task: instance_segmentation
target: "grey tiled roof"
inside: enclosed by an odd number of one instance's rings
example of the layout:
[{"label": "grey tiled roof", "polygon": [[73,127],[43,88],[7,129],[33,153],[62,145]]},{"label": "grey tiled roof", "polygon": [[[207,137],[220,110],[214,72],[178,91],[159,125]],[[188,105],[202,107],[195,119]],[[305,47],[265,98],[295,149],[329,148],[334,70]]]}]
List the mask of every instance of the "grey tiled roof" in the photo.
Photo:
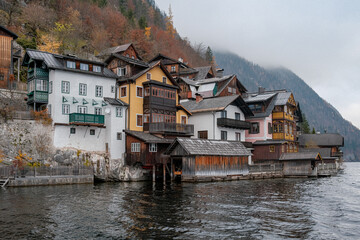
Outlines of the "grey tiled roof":
[{"label": "grey tiled roof", "polygon": [[147,143],[165,143],[169,144],[173,142],[173,139],[171,139],[161,138],[146,132],[138,131],[124,130],[125,133],[137,138]]},{"label": "grey tiled roof", "polygon": [[291,95],[291,92],[278,92],[276,97],[275,106],[286,105],[287,102]]},{"label": "grey tiled roof", "polygon": [[197,103],[196,104],[196,100],[190,100],[182,102],[181,103],[182,107],[183,106],[192,113],[198,112],[213,111],[219,111],[224,109],[230,104],[235,101],[238,97],[241,97],[238,95],[234,95],[230,96],[218,97],[211,98],[207,98]]},{"label": "grey tiled roof", "polygon": [[299,145],[301,146],[305,146],[309,147],[314,146],[314,147],[319,146],[317,147],[328,146],[336,146],[340,147],[344,146],[344,137],[337,133],[327,133],[325,134],[304,134],[300,135],[298,139],[299,141]]},{"label": "grey tiled roof", "polygon": [[324,158],[332,157],[331,156],[331,148],[301,148],[303,147],[299,148],[299,152],[316,152],[320,153],[320,155]]},{"label": "grey tiled roof", "polygon": [[246,95],[248,96],[244,97],[244,101],[247,103],[251,103],[256,102],[266,101],[273,97],[273,96],[277,94],[275,93],[258,94],[254,93],[256,94],[248,94]]},{"label": "grey tiled roof", "polygon": [[[249,116],[245,118],[247,119],[251,119],[262,118],[267,117],[271,115],[275,105],[275,98],[272,98],[270,103],[266,109],[266,111],[264,112],[256,113],[255,112],[253,116]],[[251,103],[246,102],[249,104]]]},{"label": "grey tiled roof", "polygon": [[[67,71],[82,73],[112,78],[116,79],[117,75],[110,70],[105,67],[104,68],[104,63],[84,59],[80,59],[75,57],[70,57],[36,50],[27,49],[26,54],[27,55],[32,59],[36,60],[43,61],[49,69],[57,69]],[[103,71],[101,72],[85,71],[79,69],[75,69],[67,68],[65,64],[65,59],[73,60],[77,60],[102,66]],[[25,61],[25,56],[24,59]]]},{"label": "grey tiled roof", "polygon": [[211,68],[211,66],[206,66],[202,67],[197,67],[194,69],[198,71],[198,73],[195,78],[195,80],[201,79],[205,79]]},{"label": "grey tiled roof", "polygon": [[119,99],[111,98],[104,97],[104,100],[110,104],[110,105],[121,106],[128,106],[128,104],[124,102]]},{"label": "grey tiled roof", "polygon": [[111,58],[115,57],[129,63],[143,67],[149,67],[149,64],[141,60],[135,59],[118,54],[114,53],[116,54],[111,54],[111,56],[109,56],[109,58],[104,61],[107,63],[108,63],[110,59],[113,59]]},{"label": "grey tiled roof", "polygon": [[316,160],[317,157],[319,153],[317,152],[299,152],[295,153],[284,153],[281,155],[279,160]]},{"label": "grey tiled roof", "polygon": [[255,145],[265,145],[282,144],[287,142],[288,141],[278,140],[259,140],[257,141],[256,141],[252,144]]},{"label": "grey tiled roof", "polygon": [[131,43],[129,43],[127,44],[121,45],[106,49],[100,52],[98,56],[102,56],[111,55],[113,53],[117,53],[122,52],[126,50],[130,47]]},{"label": "grey tiled roof", "polygon": [[179,145],[186,151],[187,155],[198,155],[219,156],[248,156],[252,154],[241,142],[237,141],[229,141],[215,140],[201,139],[181,138],[177,138],[166,151],[166,153],[171,155],[173,149],[178,145]]}]

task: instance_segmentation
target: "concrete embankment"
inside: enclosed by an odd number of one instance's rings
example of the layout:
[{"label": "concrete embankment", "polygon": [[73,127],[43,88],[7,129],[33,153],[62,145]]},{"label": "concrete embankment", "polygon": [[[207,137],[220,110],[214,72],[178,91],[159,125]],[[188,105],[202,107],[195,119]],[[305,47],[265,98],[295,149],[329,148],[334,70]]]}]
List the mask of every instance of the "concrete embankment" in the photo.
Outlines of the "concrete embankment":
[{"label": "concrete embankment", "polygon": [[75,176],[45,176],[31,177],[19,178],[11,179],[9,182],[8,187],[16,187],[35,186],[40,186],[59,185],[80,184],[93,184],[94,180],[94,176],[92,175],[85,175],[77,176],[73,175]]}]

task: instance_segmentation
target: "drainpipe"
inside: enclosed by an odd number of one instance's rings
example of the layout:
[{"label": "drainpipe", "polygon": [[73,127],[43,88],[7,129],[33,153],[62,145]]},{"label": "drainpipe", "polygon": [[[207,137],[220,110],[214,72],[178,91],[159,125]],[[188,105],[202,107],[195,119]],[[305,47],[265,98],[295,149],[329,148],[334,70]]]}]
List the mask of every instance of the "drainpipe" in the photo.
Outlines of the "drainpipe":
[{"label": "drainpipe", "polygon": [[212,111],[213,119],[213,140],[215,140],[215,120],[216,112]]}]

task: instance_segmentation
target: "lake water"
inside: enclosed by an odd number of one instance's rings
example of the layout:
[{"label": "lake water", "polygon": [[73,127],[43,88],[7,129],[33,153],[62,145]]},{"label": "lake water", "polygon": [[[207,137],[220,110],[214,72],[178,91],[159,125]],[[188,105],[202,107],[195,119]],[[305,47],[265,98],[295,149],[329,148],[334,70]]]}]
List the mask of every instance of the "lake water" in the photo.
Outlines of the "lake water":
[{"label": "lake water", "polygon": [[50,187],[36,187],[0,189],[0,239],[166,239],[328,239],[360,239],[360,163],[346,163],[344,171],[331,178],[308,179],[304,178],[202,183],[187,183],[168,185],[145,183],[108,183],[92,185],[73,185]]}]

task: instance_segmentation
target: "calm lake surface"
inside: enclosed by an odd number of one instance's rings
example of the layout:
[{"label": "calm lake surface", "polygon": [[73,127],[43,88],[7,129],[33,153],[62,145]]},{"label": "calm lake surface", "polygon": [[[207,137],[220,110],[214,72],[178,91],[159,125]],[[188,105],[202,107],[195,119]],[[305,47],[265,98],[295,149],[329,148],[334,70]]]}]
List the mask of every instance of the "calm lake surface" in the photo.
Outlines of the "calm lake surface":
[{"label": "calm lake surface", "polygon": [[165,187],[161,184],[143,183],[124,183],[46,187],[9,188],[0,192],[0,239],[290,239],[360,239],[360,163],[346,163],[344,171],[332,178],[306,179],[281,179],[185,184],[173,184]]}]

